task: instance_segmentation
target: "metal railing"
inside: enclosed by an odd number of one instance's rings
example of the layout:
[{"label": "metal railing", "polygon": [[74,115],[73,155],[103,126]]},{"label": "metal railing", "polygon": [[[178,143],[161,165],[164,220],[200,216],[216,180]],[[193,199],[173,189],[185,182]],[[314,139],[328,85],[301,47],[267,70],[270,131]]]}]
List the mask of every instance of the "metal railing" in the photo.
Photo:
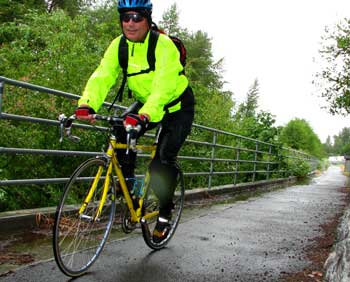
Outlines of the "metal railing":
[{"label": "metal railing", "polygon": [[[208,188],[212,187],[214,177],[220,177],[229,176],[226,181],[234,185],[240,182],[239,176],[245,175],[245,181],[253,181],[264,179],[268,180],[275,175],[286,177],[290,176],[291,172],[282,165],[288,160],[295,159],[307,161],[311,164],[312,169],[316,169],[318,160],[305,153],[287,148],[281,147],[275,145],[229,132],[197,124],[193,124],[193,134],[186,141],[185,146],[191,146],[191,148],[204,147],[204,155],[196,155],[197,150],[190,150],[193,154],[180,155],[179,159],[185,162],[197,162],[208,164],[208,169],[201,171],[191,171],[191,169],[185,170],[185,177],[205,177]],[[59,121],[50,119],[35,117],[27,115],[19,115],[3,112],[3,107],[5,91],[5,86],[9,85],[33,91],[61,97],[72,100],[77,100],[81,96],[73,94],[7,78],[0,76],[0,119],[14,121],[35,123],[58,127]],[[101,154],[100,152],[65,150],[41,149],[10,147],[0,147],[0,154],[15,155],[23,154],[53,156],[95,156]],[[0,173],[0,186],[42,184],[53,184],[66,182],[69,176],[62,178],[43,178],[21,179],[3,179]],[[103,131],[107,128],[81,124],[74,124],[78,128]],[[114,105],[115,110],[126,108],[119,105]],[[104,102],[103,107],[109,107],[110,103]],[[152,137],[152,134],[147,134],[146,137]],[[140,154],[139,157],[146,157],[148,156]],[[199,136],[198,140],[195,139]]]}]

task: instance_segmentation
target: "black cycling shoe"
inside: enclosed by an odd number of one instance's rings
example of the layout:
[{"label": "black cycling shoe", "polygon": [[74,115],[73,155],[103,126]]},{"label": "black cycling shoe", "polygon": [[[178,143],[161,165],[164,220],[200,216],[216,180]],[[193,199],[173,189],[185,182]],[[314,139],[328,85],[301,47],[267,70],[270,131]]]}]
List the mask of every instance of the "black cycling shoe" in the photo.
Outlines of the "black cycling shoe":
[{"label": "black cycling shoe", "polygon": [[161,243],[168,235],[171,229],[171,224],[169,223],[169,219],[163,218],[164,217],[159,217],[156,224],[155,228],[153,232],[153,239],[154,243]]}]

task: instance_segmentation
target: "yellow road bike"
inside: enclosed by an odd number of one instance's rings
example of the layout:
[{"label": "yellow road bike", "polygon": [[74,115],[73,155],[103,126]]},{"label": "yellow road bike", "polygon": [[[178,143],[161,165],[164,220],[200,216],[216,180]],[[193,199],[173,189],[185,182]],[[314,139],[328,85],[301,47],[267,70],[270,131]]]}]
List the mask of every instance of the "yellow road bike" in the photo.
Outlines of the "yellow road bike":
[{"label": "yellow road bike", "polygon": [[[118,142],[118,136],[114,135],[113,127],[123,126],[123,118],[115,116],[104,116],[95,114],[93,118],[109,123],[108,138],[108,145],[103,155],[88,159],[78,166],[66,184],[56,211],[53,232],[53,251],[56,262],[61,271],[68,276],[75,277],[83,275],[93,264],[101,253],[112,229],[120,227],[120,221],[123,232],[128,233],[137,228],[141,228],[145,243],[151,248],[155,250],[163,248],[173,236],[179,223],[184,203],[184,185],[183,172],[179,171],[175,192],[170,231],[166,238],[159,243],[153,242],[152,235],[159,212],[158,200],[150,186],[150,176],[147,170],[138,193],[138,207],[134,208],[132,196],[125,182],[129,180],[124,178],[115,150],[120,149],[146,151],[150,152],[151,157],[155,156],[159,131],[156,136],[154,145],[146,145],[136,144],[136,139],[128,138],[128,144],[122,144]],[[65,129],[65,134],[72,139],[79,138],[71,135],[71,128],[76,115],[67,117],[60,115],[61,127]],[[119,225],[115,219],[116,212],[120,216]]]}]

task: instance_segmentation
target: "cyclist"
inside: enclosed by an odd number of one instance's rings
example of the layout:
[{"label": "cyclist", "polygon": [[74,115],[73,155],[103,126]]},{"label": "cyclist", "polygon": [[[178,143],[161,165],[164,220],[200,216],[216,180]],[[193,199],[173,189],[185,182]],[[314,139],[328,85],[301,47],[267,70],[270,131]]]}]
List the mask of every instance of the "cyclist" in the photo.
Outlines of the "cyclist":
[{"label": "cyclist", "polygon": [[[173,206],[173,197],[178,171],[176,160],[179,151],[190,131],[194,116],[194,96],[180,62],[178,49],[169,37],[160,33],[155,51],[155,70],[145,73],[128,77],[128,86],[138,102],[138,108],[124,117],[124,128],[116,129],[121,142],[126,142],[126,129],[133,128],[141,128],[139,136],[161,123],[162,127],[156,154],[149,167],[150,175],[150,184],[159,199],[160,209],[158,220],[153,233],[153,240],[160,243],[167,235],[170,229],[171,210]],[[150,0],[119,0],[117,6],[120,17],[120,24],[128,45],[128,63],[127,74],[136,73],[148,68],[147,54],[150,30],[152,25],[152,4]],[[84,90],[76,111],[77,118],[93,121],[90,115],[98,111],[108,92],[115,82],[118,76],[122,71],[118,57],[118,49],[122,34],[112,41],[99,65],[88,81]],[[136,153],[130,151],[127,156],[125,150],[117,150],[117,154],[124,176],[133,179],[136,159]]]}]

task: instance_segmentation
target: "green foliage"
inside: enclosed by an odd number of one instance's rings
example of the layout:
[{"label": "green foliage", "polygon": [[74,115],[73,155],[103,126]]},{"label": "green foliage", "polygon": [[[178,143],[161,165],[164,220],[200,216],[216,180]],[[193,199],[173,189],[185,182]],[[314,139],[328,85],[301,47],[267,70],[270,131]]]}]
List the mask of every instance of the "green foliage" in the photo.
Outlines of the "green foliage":
[{"label": "green foliage", "polygon": [[322,44],[320,52],[322,63],[322,70],[316,74],[314,84],[320,89],[321,95],[326,100],[329,112],[333,114],[341,114],[345,115],[350,113],[350,19],[344,19],[338,24],[331,28],[327,27],[325,30],[325,34],[322,38]]},{"label": "green foliage", "polygon": [[[86,10],[90,7],[94,5],[100,4],[100,1],[92,0],[45,0],[27,0],[23,1],[13,0],[0,0],[0,23],[16,21],[23,18],[27,14],[33,11],[36,11],[42,13],[46,12],[51,13],[61,10],[65,11],[69,16],[74,17]],[[105,3],[106,7],[115,1],[111,0],[105,0],[101,3]]]},{"label": "green foliage", "polygon": [[338,154],[336,153],[335,152],[331,139],[331,138],[332,137],[328,136],[325,143],[323,145],[324,150],[327,155],[330,156],[335,154],[336,155]]},{"label": "green foliage", "polygon": [[322,171],[326,170],[329,166],[329,163],[328,158],[324,158],[320,160],[316,168],[318,170]]},{"label": "green foliage", "polygon": [[258,104],[259,92],[259,84],[257,79],[256,78],[253,84],[249,90],[247,94],[246,101],[243,103],[239,105],[239,110],[238,108],[237,116],[239,115],[242,119],[251,117],[255,118],[257,113]]},{"label": "green foliage", "polygon": [[175,36],[182,37],[181,33],[183,33],[179,25],[179,14],[178,12],[176,3],[174,3],[163,15],[163,19],[164,20],[160,21],[159,26],[168,34]]},{"label": "green foliage", "polygon": [[350,128],[345,127],[338,134],[333,136],[333,142],[332,144],[331,139],[332,138],[328,137],[325,144],[323,144],[324,147],[328,155],[350,155]]},{"label": "green foliage", "polygon": [[276,141],[278,138],[279,131],[278,128],[274,127],[275,121],[275,117],[271,113],[263,111],[258,111],[259,88],[259,84],[256,78],[254,82],[250,88],[247,93],[246,100],[238,106],[237,110],[233,116],[233,121],[236,126],[236,132],[241,135],[267,142],[272,143],[277,145]]},{"label": "green foliage", "polygon": [[308,175],[311,171],[311,165],[306,161],[298,159],[292,159],[287,162],[287,168],[291,173],[291,175],[298,177],[304,177]]},{"label": "green foliage", "polygon": [[64,0],[49,0],[47,1],[46,2],[47,6],[47,10],[50,14],[51,13],[59,9],[66,11],[66,13],[73,17],[77,15],[85,8],[85,9],[95,3],[96,3],[96,0],[72,0],[68,1]]},{"label": "green foliage", "polygon": [[115,35],[110,32],[112,29],[109,25],[115,25],[116,19],[110,23],[99,22],[104,15],[97,11],[89,15],[79,16],[72,19],[66,15],[62,10],[51,14],[39,14],[35,12],[26,15],[24,19],[17,22],[3,24],[0,33],[0,42],[2,46],[0,53],[0,73],[5,76],[17,79],[26,80],[36,84],[43,85],[51,88],[60,89],[74,93],[79,93],[83,87],[85,82],[101,58],[109,42]]},{"label": "green foliage", "polygon": [[[97,9],[72,18],[62,11],[58,10],[50,14],[31,11],[14,21],[1,24],[0,33],[0,74],[13,79],[28,81],[35,84],[79,94],[82,90],[86,81],[99,62],[108,44],[116,35],[118,31],[118,21],[117,14],[114,9]],[[44,126],[36,124],[3,120],[0,124],[0,146],[39,149],[55,149],[100,151],[105,138],[103,133],[87,131],[77,133],[83,138],[81,144],[58,143],[58,129],[51,126]],[[20,179],[60,177],[68,177],[74,169],[84,158],[58,157],[44,157],[40,155],[0,155],[0,161],[1,179]],[[68,114],[72,112],[76,103],[60,97],[44,94],[6,85],[3,97],[2,111],[13,114],[32,116],[56,120],[59,113],[64,112]],[[1,189],[0,210],[16,208],[29,208],[52,204],[59,193],[56,186],[46,186],[12,187],[5,187]]]},{"label": "green foliage", "polygon": [[314,132],[308,122],[302,119],[295,118],[288,123],[282,130],[280,136],[280,141],[286,146],[294,149],[303,151],[315,156],[319,157],[323,157],[324,153],[322,145],[318,137]]},{"label": "green foliage", "polygon": [[0,24],[6,22],[11,22],[15,20],[21,19],[29,10],[32,10],[45,11],[46,7],[46,5],[45,0],[28,0],[24,1],[12,0],[0,0]]},{"label": "green foliage", "polygon": [[192,84],[196,85],[198,84],[212,90],[220,90],[223,85],[221,73],[222,73],[222,61],[215,63],[212,56],[212,45],[206,33],[198,31],[188,37],[190,38],[184,40],[186,47],[188,55],[187,65],[186,69],[186,73],[189,77]]}]

